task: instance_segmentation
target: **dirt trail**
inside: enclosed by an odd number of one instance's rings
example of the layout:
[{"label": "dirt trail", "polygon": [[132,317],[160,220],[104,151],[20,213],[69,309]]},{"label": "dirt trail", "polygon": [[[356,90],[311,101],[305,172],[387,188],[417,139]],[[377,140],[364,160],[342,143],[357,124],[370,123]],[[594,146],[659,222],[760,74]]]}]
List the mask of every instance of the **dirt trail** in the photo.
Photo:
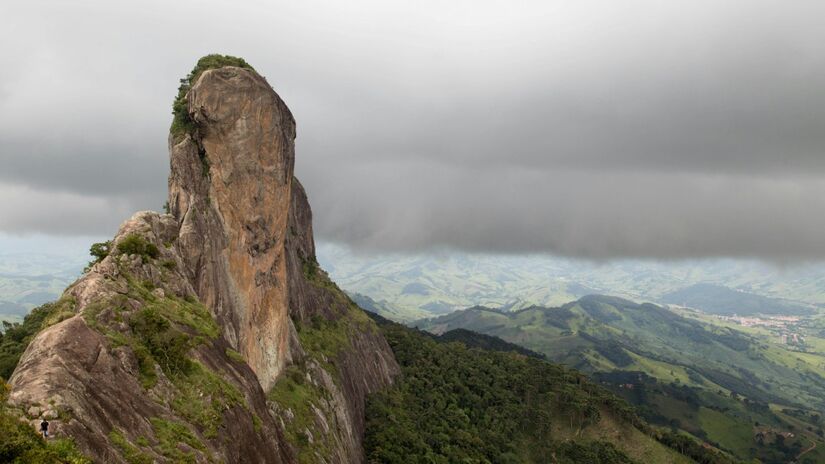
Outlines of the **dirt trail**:
[{"label": "dirt trail", "polygon": [[802,456],[811,451],[815,449],[817,445],[816,441],[812,440],[812,446],[804,450],[796,456],[796,461],[799,461]]}]

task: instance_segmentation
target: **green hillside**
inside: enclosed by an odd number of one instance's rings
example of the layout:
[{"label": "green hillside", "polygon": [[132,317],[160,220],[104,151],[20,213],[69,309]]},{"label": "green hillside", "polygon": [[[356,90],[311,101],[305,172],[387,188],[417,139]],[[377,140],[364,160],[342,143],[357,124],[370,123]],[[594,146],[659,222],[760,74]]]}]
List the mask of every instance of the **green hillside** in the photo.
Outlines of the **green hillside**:
[{"label": "green hillside", "polygon": [[[467,347],[464,343],[439,341],[425,333],[377,317],[402,369],[402,378],[390,389],[370,397],[367,408],[366,452],[369,463],[449,463],[462,462],[485,463],[687,463],[691,462],[722,463],[733,462],[721,453],[705,449],[691,441],[684,443],[677,435],[660,432],[647,426],[627,403],[590,381],[576,371],[529,356],[507,351],[504,343],[492,344],[505,351],[492,351]],[[462,338],[473,344],[474,337],[465,333]],[[682,448],[682,454],[662,442]]]},{"label": "green hillside", "polygon": [[465,329],[454,329],[435,337],[438,340],[444,342],[459,342],[469,347],[495,351],[513,352],[538,359],[546,360],[546,356],[513,343],[509,343],[498,337],[483,334]]},{"label": "green hillside", "polygon": [[[418,322],[419,327],[437,333],[463,328],[496,336],[544,354],[550,359],[586,372],[641,408],[642,414],[651,422],[688,433],[700,440],[727,450],[742,459],[760,458],[765,462],[785,462],[809,446],[812,440],[821,441],[821,426],[815,418],[825,407],[825,356],[815,352],[801,353],[771,342],[767,338],[687,318],[656,305],[635,303],[614,297],[590,296],[557,308],[535,307],[515,312],[505,312],[476,308]],[[794,424],[776,412],[783,409],[795,412],[802,422]],[[781,445],[772,439],[778,433],[795,433],[793,438],[781,438]],[[768,438],[757,440],[760,433]],[[808,452],[806,459],[816,457]]]},{"label": "green hillside", "polygon": [[430,314],[424,310],[408,309],[401,309],[383,302],[378,302],[367,296],[359,293],[347,292],[348,296],[360,307],[372,313],[378,314],[391,320],[405,323],[426,317]]}]

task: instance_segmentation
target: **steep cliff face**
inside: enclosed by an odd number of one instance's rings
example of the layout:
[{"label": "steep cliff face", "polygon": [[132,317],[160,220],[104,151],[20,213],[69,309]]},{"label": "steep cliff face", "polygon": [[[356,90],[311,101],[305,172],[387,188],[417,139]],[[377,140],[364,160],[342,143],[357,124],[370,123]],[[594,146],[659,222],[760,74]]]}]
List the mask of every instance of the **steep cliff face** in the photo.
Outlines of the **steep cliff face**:
[{"label": "steep cliff face", "polygon": [[85,453],[102,462],[339,462],[363,462],[364,396],[390,384],[399,370],[389,347],[372,322],[327,277],[315,260],[310,208],[301,184],[293,178],[295,123],[287,107],[262,77],[249,67],[222,66],[222,56],[202,59],[210,68],[193,73],[183,103],[188,119],[186,129],[170,135],[169,215],[142,211],[124,223],[112,242],[110,254],[66,290],[54,313],[26,350],[11,380],[10,400],[34,422],[48,416],[57,435],[71,436]]},{"label": "steep cliff face", "polygon": [[196,134],[188,135],[178,142],[172,137],[169,206],[181,226],[179,246],[188,276],[202,302],[212,309],[227,341],[241,353],[258,376],[264,389],[269,389],[289,358],[287,293],[284,248],[294,163],[295,122],[287,107],[262,77],[253,71],[236,67],[225,67],[204,71],[188,94],[190,113],[197,126]]}]

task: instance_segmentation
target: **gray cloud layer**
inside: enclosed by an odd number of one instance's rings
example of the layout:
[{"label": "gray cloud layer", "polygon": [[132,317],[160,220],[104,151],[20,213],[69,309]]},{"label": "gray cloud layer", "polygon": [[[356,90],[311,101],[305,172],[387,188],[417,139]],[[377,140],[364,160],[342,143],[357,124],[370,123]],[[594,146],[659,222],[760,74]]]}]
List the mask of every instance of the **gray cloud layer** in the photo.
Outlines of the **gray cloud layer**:
[{"label": "gray cloud layer", "polygon": [[0,133],[0,232],[109,235],[132,209],[158,209],[165,199],[166,135],[176,83],[202,54],[217,52],[242,55],[264,74],[294,111],[299,129],[297,172],[309,190],[319,237],[369,249],[420,250],[444,247],[493,252],[547,252],[596,258],[647,257],[751,256],[778,260],[825,259],[825,30],[821,26],[825,5],[819,1],[571,2],[437,1],[277,2],[115,2],[93,1],[76,3],[23,1],[0,3]]}]

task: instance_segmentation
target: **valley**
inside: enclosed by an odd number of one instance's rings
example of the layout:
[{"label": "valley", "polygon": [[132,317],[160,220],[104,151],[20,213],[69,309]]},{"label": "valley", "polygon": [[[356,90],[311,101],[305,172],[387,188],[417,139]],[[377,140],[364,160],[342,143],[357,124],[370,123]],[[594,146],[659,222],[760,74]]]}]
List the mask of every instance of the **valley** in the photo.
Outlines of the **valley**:
[{"label": "valley", "polygon": [[89,259],[87,255],[88,243],[60,253],[0,253],[0,320],[20,322],[31,309],[44,303],[56,300],[64,289],[79,276]]},{"label": "valley", "polygon": [[717,259],[670,261],[619,260],[607,262],[597,262],[546,255],[492,255],[476,253],[444,252],[421,255],[403,254],[359,253],[334,243],[320,243],[318,248],[319,262],[328,269],[332,278],[351,294],[366,295],[393,314],[392,318],[408,322],[478,305],[507,310],[517,310],[535,306],[556,307],[590,294],[612,295],[634,301],[689,306],[722,315],[755,315],[759,314],[786,315],[816,315],[825,303],[825,267],[821,264],[808,264],[787,268],[745,259]]}]

